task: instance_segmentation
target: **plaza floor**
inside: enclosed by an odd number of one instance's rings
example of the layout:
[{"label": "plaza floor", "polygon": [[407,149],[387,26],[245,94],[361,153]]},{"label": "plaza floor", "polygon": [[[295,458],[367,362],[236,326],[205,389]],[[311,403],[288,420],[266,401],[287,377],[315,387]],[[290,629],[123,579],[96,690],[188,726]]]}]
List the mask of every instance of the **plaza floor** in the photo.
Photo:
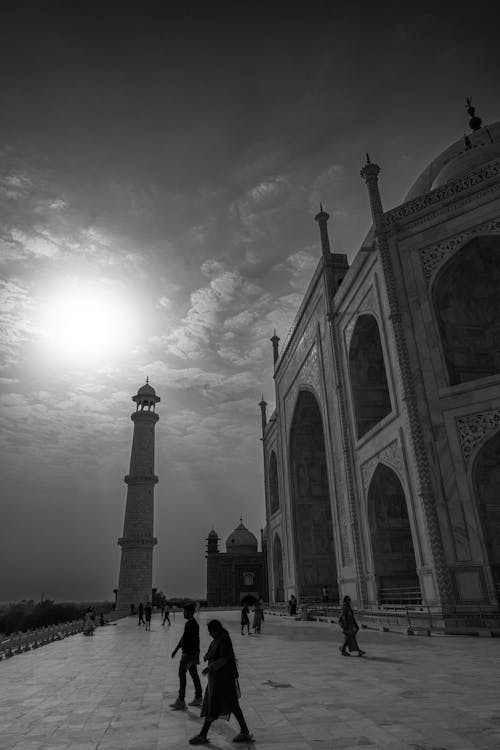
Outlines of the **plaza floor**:
[{"label": "plaza floor", "polygon": [[[337,649],[342,638],[337,626],[325,623],[294,622],[287,618],[267,616],[262,636],[240,637],[238,612],[215,613],[231,631],[239,664],[242,708],[255,739],[254,750],[350,750],[361,747],[370,750],[497,750],[500,746],[500,639],[455,637],[427,638],[363,630],[359,640],[367,656],[343,658]],[[199,708],[173,712],[169,707],[177,695],[177,660],[170,655],[182,632],[183,618],[178,612],[171,628],[161,627],[159,615],[154,615],[151,633],[143,631],[132,617],[98,629],[91,639],[80,634],[0,662],[0,750],[166,750],[189,747],[188,739],[200,729]],[[237,727],[233,719],[214,723],[210,733],[211,747],[223,750],[232,747]],[[202,654],[209,643],[206,622],[213,614],[200,614]],[[188,701],[193,697],[192,685],[188,676]]]}]

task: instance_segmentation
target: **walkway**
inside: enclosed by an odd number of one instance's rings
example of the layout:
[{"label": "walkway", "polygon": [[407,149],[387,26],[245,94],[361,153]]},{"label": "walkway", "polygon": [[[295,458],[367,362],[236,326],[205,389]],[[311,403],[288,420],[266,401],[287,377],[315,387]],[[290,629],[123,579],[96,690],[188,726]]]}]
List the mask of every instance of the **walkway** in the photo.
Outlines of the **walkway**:
[{"label": "walkway", "polygon": [[[492,750],[500,747],[500,639],[454,637],[424,638],[362,630],[360,641],[368,656],[344,658],[338,652],[339,628],[325,623],[296,622],[276,617],[267,617],[263,636],[240,637],[237,612],[217,613],[232,633],[241,673],[242,707],[256,740],[255,750],[350,750],[362,747],[371,750]],[[187,739],[197,733],[200,723],[196,710],[173,712],[168,705],[176,698],[178,659],[169,658],[184,625],[179,612],[172,628],[161,628],[159,615],[154,615],[152,632],[147,633],[130,618],[97,630],[93,638],[77,635],[0,663],[0,750],[169,750],[189,747]],[[227,750],[237,729],[233,718],[230,724],[219,720],[211,730],[211,747]],[[200,618],[203,650],[208,644],[205,613]],[[188,701],[194,694],[188,677]]]}]

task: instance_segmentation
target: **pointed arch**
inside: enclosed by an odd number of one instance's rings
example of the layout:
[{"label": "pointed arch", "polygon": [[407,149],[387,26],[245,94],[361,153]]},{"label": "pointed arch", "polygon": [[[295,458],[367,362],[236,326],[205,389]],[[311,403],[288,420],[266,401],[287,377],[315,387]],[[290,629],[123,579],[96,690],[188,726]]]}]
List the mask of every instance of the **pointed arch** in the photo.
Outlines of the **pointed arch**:
[{"label": "pointed arch", "polygon": [[405,604],[422,602],[416,566],[416,561],[405,493],[400,480],[394,470],[385,464],[379,463],[374,471],[368,490],[368,512],[373,560],[373,565],[381,603],[394,603]]},{"label": "pointed arch", "polygon": [[284,586],[283,563],[283,557],[281,540],[277,532],[274,537],[273,546],[273,561],[274,583],[274,599],[275,603],[279,603],[284,602]]},{"label": "pointed arch", "polygon": [[352,336],[349,351],[349,371],[357,437],[359,439],[391,412],[391,403],[383,353],[378,324],[374,316],[370,314],[363,314],[358,317]]},{"label": "pointed arch", "polygon": [[272,450],[269,462],[269,469],[268,473],[269,479],[270,511],[273,515],[279,508],[279,492],[278,475],[276,453]]},{"label": "pointed arch", "polygon": [[500,431],[489,438],[482,446],[476,455],[472,469],[472,476],[475,498],[477,503],[480,521],[487,559],[492,574],[497,596],[500,600]]},{"label": "pointed arch", "polygon": [[317,399],[311,391],[301,389],[298,396],[292,421],[289,446],[290,454],[291,488],[293,534],[296,566],[297,590],[301,597],[307,596],[320,597],[322,587],[327,585],[332,593],[332,600],[338,597],[336,558],[333,540],[333,526],[330,495],[328,480],[323,422]]},{"label": "pointed arch", "polygon": [[432,286],[432,300],[450,385],[455,385],[500,373],[500,349],[498,345],[500,338],[500,236],[484,235],[470,239],[447,261],[437,274]]}]

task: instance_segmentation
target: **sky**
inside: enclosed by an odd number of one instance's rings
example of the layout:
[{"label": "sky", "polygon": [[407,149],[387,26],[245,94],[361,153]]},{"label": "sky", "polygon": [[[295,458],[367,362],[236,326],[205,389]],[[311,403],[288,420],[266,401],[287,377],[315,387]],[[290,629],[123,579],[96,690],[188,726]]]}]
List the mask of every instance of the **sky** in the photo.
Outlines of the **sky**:
[{"label": "sky", "polygon": [[161,399],[156,435],[155,536],[153,585],[168,595],[205,595],[205,539],[213,527],[224,541],[241,519],[258,538],[265,521],[260,412],[261,394],[275,408],[271,338],[274,328],[283,341],[321,253],[315,216],[321,202],[329,214],[331,249],[353,258],[371,224],[365,186],[359,174],[366,152],[381,166],[380,185],[385,207],[397,206],[427,163],[469,128],[463,100],[470,94],[485,124],[500,119],[498,88],[500,61],[494,3],[431,3],[233,2],[16,2],[0,9],[0,602],[45,596],[59,601],[111,599],[118,579],[126,490],[132,435],[133,396],[148,377]]}]

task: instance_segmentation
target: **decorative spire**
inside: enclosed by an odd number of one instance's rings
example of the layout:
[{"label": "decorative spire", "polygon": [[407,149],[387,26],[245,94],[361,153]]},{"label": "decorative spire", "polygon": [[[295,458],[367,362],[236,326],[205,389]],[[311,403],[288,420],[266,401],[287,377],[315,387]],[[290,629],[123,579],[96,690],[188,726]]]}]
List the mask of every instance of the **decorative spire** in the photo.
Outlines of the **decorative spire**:
[{"label": "decorative spire", "polygon": [[463,140],[464,142],[465,150],[470,150],[471,148],[471,142],[467,134],[464,131],[464,136]]},{"label": "decorative spire", "polygon": [[278,344],[280,340],[276,333],[276,331],[274,328],[274,333],[270,340],[272,344],[273,348],[273,362],[275,366],[276,364],[279,354],[278,348]]},{"label": "decorative spire", "polygon": [[327,223],[330,217],[328,213],[324,211],[321,202],[320,204],[320,211],[315,217],[315,219],[318,223],[320,229],[320,233],[322,252],[324,258],[327,259],[329,258],[331,253],[327,225]]},{"label": "decorative spire", "polygon": [[372,164],[371,163],[370,157],[368,151],[366,154],[366,164],[368,165]]},{"label": "decorative spire", "polygon": [[469,125],[472,131],[476,131],[481,129],[481,118],[475,115],[475,108],[472,104],[472,99],[469,95],[466,99],[466,106],[467,112],[471,118],[469,122]]},{"label": "decorative spire", "polygon": [[383,223],[383,209],[378,184],[378,176],[380,172],[380,167],[376,164],[371,162],[367,153],[367,162],[362,168],[360,172],[361,177],[366,181],[368,189],[371,210],[374,223],[377,228]]},{"label": "decorative spire", "polygon": [[259,405],[261,412],[261,418],[262,434],[264,435],[265,428],[267,423],[267,417],[266,410],[267,404],[264,399],[264,398],[263,394],[261,397],[261,401]]},{"label": "decorative spire", "polygon": [[149,384],[149,379],[147,375],[146,380],[146,384]]}]

